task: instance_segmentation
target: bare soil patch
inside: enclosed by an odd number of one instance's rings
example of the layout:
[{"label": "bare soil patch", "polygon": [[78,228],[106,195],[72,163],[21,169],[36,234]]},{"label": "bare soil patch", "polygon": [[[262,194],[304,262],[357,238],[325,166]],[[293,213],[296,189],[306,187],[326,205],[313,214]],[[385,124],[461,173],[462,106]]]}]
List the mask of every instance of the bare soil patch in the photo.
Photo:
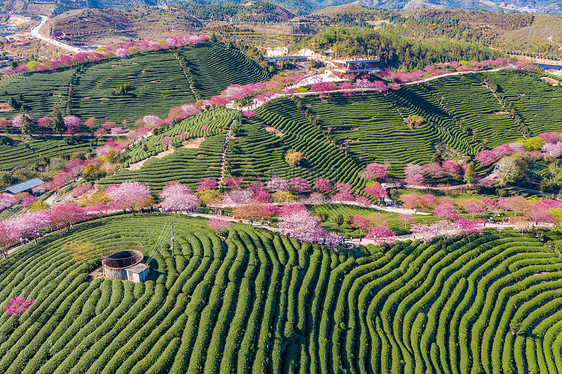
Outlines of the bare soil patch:
[{"label": "bare soil patch", "polygon": [[13,15],[8,19],[7,24],[11,26],[17,26],[25,24],[30,22],[32,18],[17,15]]},{"label": "bare soil patch", "polygon": [[99,267],[90,272],[88,275],[87,281],[90,282],[97,278],[99,278],[103,277],[103,271],[102,267]]},{"label": "bare soil patch", "polygon": [[143,166],[145,162],[153,158],[161,159],[166,156],[170,155],[176,151],[176,148],[170,147],[168,150],[161,152],[156,155],[140,161],[136,163],[132,164],[127,167],[127,170],[138,170]]},{"label": "bare soil patch", "polygon": [[269,126],[264,126],[265,131],[269,132],[270,133],[279,137],[283,137],[284,135],[284,133],[277,129],[273,127]]},{"label": "bare soil patch", "polygon": [[183,148],[199,148],[202,143],[205,139],[204,137],[198,137],[200,138],[189,139],[183,142],[182,144]]},{"label": "bare soil patch", "polygon": [[11,111],[12,109],[8,103],[0,103],[0,112]]},{"label": "bare soil patch", "polygon": [[541,81],[542,81],[549,84],[553,86],[558,86],[562,85],[560,81],[557,80],[549,77],[540,77]]}]

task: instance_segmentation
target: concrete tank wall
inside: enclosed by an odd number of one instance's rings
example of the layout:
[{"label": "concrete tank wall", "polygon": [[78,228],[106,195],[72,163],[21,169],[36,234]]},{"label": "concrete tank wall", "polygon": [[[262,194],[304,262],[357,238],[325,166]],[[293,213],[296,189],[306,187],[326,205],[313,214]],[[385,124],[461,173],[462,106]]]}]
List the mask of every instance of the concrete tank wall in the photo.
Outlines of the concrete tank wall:
[{"label": "concrete tank wall", "polygon": [[107,279],[116,280],[127,280],[128,278],[127,269],[132,267],[142,262],[144,255],[142,252],[135,250],[125,250],[116,252],[102,259],[103,274]]},{"label": "concrete tank wall", "polygon": [[127,273],[125,269],[118,269],[109,267],[104,265],[103,268],[103,274],[105,278],[113,280],[127,280]]}]

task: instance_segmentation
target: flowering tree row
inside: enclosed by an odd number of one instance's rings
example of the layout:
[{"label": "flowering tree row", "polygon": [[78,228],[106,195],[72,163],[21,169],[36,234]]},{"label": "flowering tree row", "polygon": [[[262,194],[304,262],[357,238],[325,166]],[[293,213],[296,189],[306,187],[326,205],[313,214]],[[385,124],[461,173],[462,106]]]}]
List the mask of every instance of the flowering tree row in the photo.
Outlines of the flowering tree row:
[{"label": "flowering tree row", "polygon": [[496,68],[523,69],[534,70],[535,66],[517,62],[506,58],[496,58],[498,59],[479,61],[470,61],[462,62],[454,61],[432,65],[429,65],[422,69],[417,70],[413,72],[392,72],[385,69],[381,70],[378,74],[383,77],[397,84],[400,84],[419,81],[426,79],[456,72],[471,72]]},{"label": "flowering tree row", "polygon": [[47,71],[84,63],[87,62],[93,62],[108,58],[123,58],[140,53],[177,48],[194,45],[205,42],[209,40],[208,36],[204,35],[176,35],[165,39],[155,40],[151,39],[134,41],[109,45],[105,47],[99,47],[95,51],[81,52],[71,55],[64,55],[58,59],[48,61],[41,63],[34,61],[19,65],[13,69],[7,69],[3,72],[0,72],[0,76],[33,71]]},{"label": "flowering tree row", "polygon": [[501,197],[497,199],[493,199],[486,197],[476,197],[464,199],[453,200],[446,196],[438,198],[432,194],[423,194],[409,193],[401,196],[400,199],[405,209],[415,209],[427,211],[432,211],[436,216],[454,221],[460,218],[459,213],[465,212],[474,217],[489,214],[497,214],[510,212],[525,219],[530,222],[537,223],[556,223],[554,212],[555,209],[562,209],[562,202],[551,199],[528,200],[521,196]]},{"label": "flowering tree row", "polygon": [[[562,157],[562,133],[542,133],[539,136],[506,144],[502,144],[490,150],[483,150],[474,158],[480,166],[487,167],[497,163],[495,173],[499,179],[507,179],[510,175],[503,175],[509,172],[509,167],[514,156],[532,158],[536,160]],[[437,180],[447,177],[457,180],[462,180],[471,164],[461,158],[460,160],[447,160],[440,162],[432,162],[424,165],[408,164],[404,167],[405,184],[422,185],[426,183],[426,179]],[[361,178],[371,181],[383,181],[387,179],[389,164],[384,164],[371,163],[360,174]],[[479,179],[479,184],[485,187],[493,185],[496,181],[492,176]]]}]

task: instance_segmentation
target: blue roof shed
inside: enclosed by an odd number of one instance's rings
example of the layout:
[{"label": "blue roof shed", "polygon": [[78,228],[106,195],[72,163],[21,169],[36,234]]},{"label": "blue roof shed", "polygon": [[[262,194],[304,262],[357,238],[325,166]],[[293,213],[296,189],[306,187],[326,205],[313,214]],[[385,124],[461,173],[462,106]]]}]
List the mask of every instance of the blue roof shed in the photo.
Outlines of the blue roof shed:
[{"label": "blue roof shed", "polygon": [[34,178],[27,181],[16,184],[6,188],[5,191],[9,193],[14,194],[31,190],[32,188],[40,185],[44,183],[45,182],[38,178]]}]

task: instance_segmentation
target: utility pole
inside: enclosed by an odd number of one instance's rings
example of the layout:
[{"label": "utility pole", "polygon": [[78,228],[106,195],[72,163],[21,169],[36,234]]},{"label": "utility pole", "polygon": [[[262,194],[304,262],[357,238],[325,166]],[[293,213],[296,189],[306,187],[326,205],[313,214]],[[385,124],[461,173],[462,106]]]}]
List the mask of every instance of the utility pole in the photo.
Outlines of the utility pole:
[{"label": "utility pole", "polygon": [[171,230],[172,238],[171,236],[172,246],[172,256],[175,257],[175,243],[174,228],[174,224],[178,222],[179,221],[170,221],[166,222],[171,224]]}]

